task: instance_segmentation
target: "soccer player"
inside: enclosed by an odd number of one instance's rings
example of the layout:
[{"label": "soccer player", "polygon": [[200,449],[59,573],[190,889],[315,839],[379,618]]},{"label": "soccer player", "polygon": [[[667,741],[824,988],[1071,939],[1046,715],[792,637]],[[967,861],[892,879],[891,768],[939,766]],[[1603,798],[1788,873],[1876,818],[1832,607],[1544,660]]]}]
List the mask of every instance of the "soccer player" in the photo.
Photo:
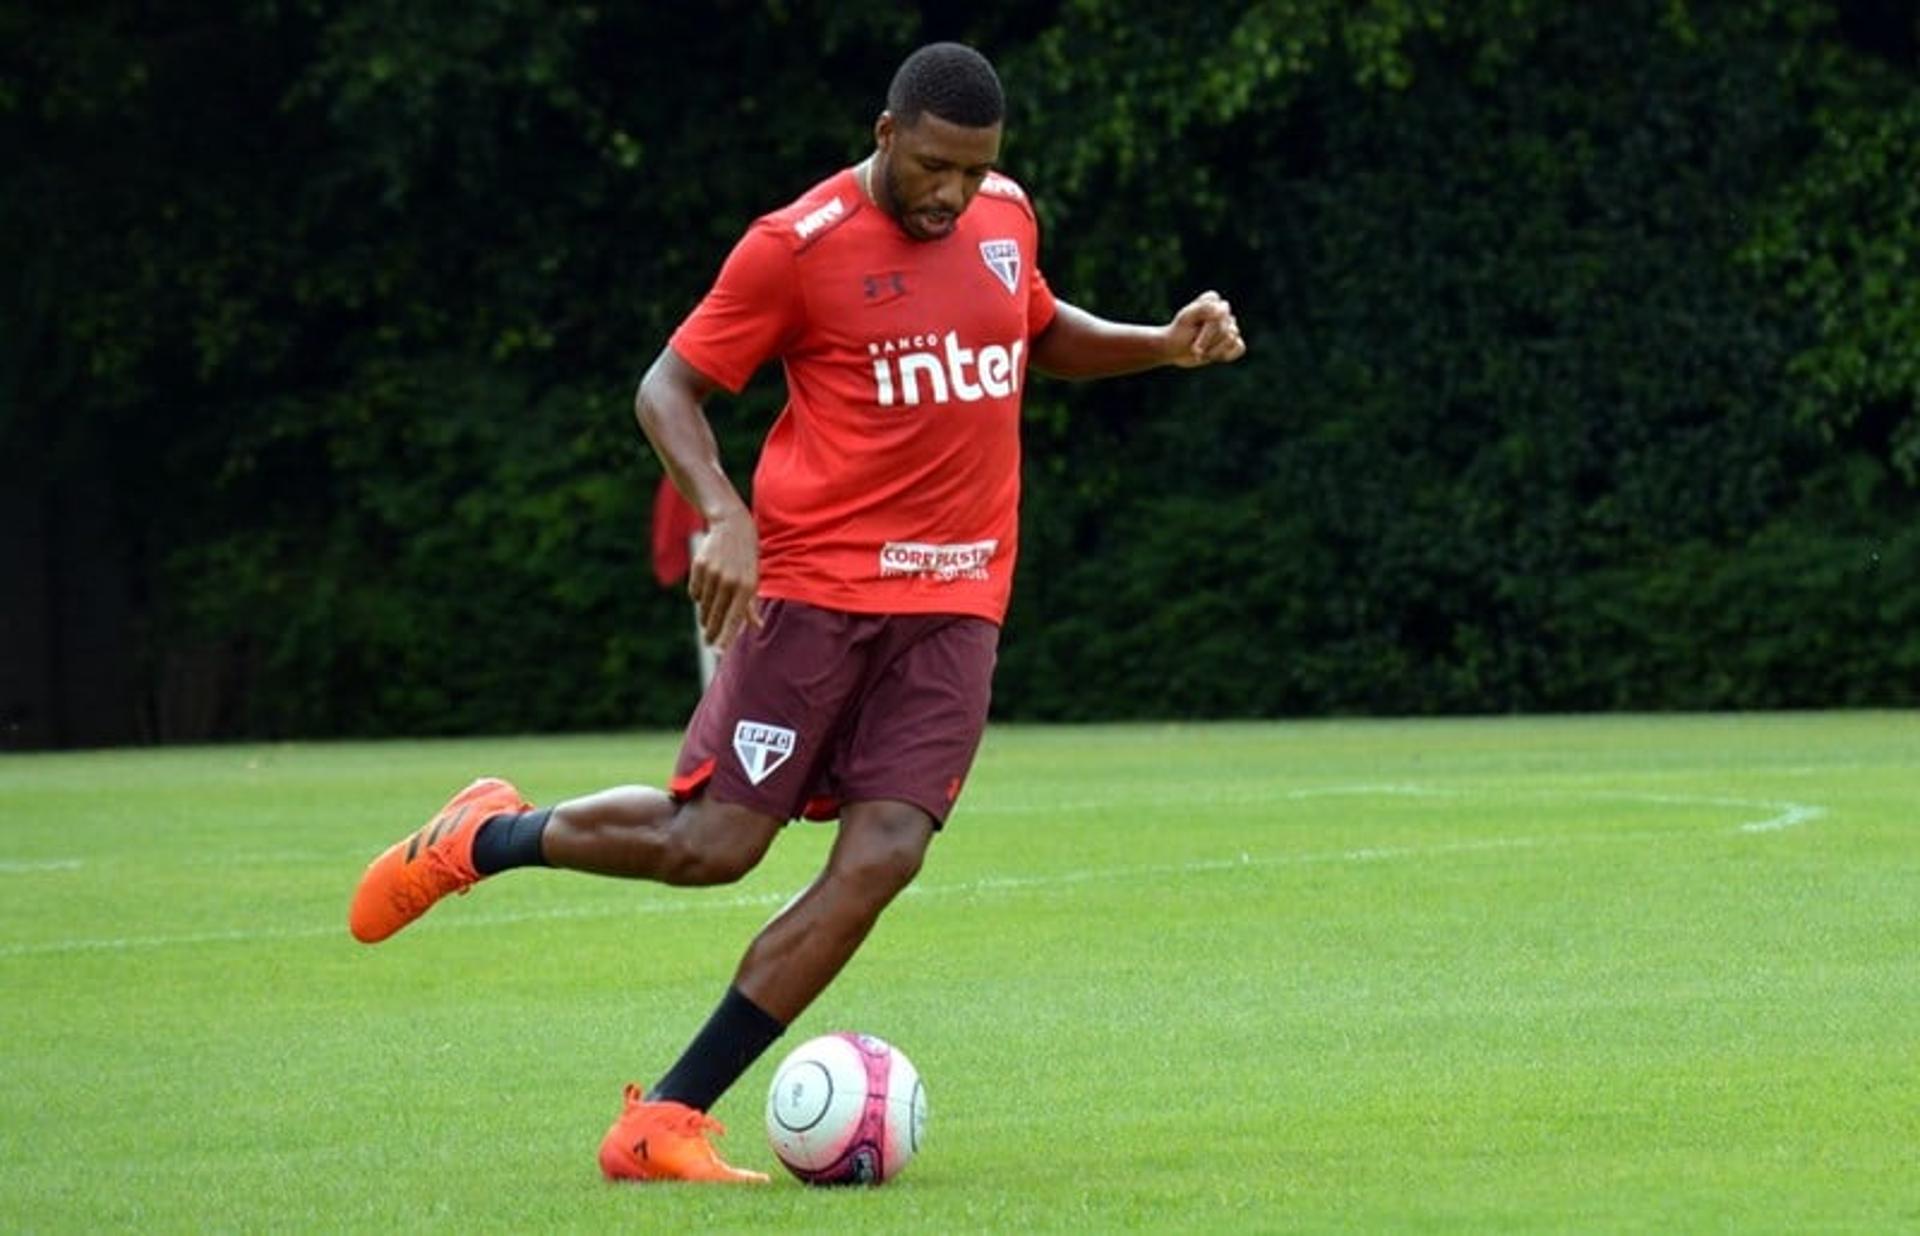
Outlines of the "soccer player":
[{"label": "soccer player", "polygon": [[[891,82],[870,155],[749,226],[705,297],[676,331],[640,383],[635,414],[670,476],[711,528],[688,583],[706,637],[728,651],[692,717],[668,788],[621,787],[536,810],[505,780],[479,779],[367,868],[349,911],[352,934],[371,944],[401,929],[442,897],[512,867],[545,866],[679,885],[720,885],[745,876],[792,818],[839,819],[824,870],[752,940],[718,1006],[679,1059],[644,1094],[634,1086],[600,1148],[600,1168],[613,1179],[765,1181],[722,1161],[709,1140],[712,1105],[822,992],[914,875],[958,798],[982,733],[1016,554],[1020,407],[1030,368],[1073,379],[1238,360],[1246,348],[1228,302],[1208,291],[1160,326],[1112,323],[1055,298],[1039,268],[1036,214],[1020,186],[996,170],[1005,112],[1001,84],[987,59],[964,45],[938,42],[912,53]],[[724,469],[702,405],[720,387],[737,394],[762,364],[783,362],[789,398],[763,446],[749,510]]]}]

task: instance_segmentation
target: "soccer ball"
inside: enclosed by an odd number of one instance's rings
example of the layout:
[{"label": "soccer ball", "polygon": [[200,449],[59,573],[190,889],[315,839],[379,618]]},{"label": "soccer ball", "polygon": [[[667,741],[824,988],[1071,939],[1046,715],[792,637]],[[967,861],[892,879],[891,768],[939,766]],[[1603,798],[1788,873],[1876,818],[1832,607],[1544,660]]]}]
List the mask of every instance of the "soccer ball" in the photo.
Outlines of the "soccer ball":
[{"label": "soccer ball", "polygon": [[777,1068],[768,1097],[765,1123],[775,1156],[800,1180],[809,1184],[881,1184],[904,1170],[921,1146],[929,1107],[919,1073],[906,1055],[882,1039],[866,1034],[836,1033],[812,1039],[793,1050]]}]

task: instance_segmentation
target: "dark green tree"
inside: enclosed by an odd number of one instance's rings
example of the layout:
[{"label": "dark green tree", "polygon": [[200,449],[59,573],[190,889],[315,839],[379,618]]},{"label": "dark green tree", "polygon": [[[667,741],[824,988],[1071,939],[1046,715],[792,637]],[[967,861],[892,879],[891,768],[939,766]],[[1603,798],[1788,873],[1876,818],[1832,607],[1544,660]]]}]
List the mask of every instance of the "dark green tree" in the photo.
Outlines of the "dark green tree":
[{"label": "dark green tree", "polygon": [[[1920,247],[1920,69],[1911,14],[1880,0],[1551,5],[1532,0],[1282,0],[1192,12],[1124,0],[918,12],[880,3],[605,7],[528,1],[264,0],[222,5],[102,3],[0,10],[0,226],[10,278],[0,305],[0,559],[15,580],[0,715],[15,743],[677,724],[694,693],[686,603],[648,578],[646,512],[658,471],[630,424],[631,385],[748,221],[861,151],[893,63],[926,37],[972,38],[997,57],[1013,104],[1006,163],[1040,201],[1048,273],[1063,296],[1118,317],[1156,318],[1208,285],[1234,298],[1255,350],[1234,370],[1030,389],[1025,554],[996,705],[1006,716],[1063,717],[1910,703],[1920,694],[1920,305],[1910,272]],[[775,374],[711,411],[742,481],[780,394]]]}]

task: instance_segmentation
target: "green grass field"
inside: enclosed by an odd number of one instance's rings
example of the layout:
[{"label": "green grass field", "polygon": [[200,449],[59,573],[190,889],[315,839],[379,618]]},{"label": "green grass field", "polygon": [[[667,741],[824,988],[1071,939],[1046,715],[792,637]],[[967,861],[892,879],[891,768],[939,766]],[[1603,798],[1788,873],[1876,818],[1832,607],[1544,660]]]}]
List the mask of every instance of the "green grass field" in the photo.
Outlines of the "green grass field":
[{"label": "green grass field", "polygon": [[778,1172],[760,1127],[773,1058],[809,1033],[863,1028],[902,1044],[926,1076],[932,1103],[928,1148],[898,1183],[873,1191],[613,1187],[598,1179],[593,1154],[627,1080],[650,1080],[711,1009],[747,939],[821,861],[830,830],[797,825],[744,884],[682,892],[562,873],[515,873],[490,882],[377,949],[351,942],[343,912],[361,865],[476,772],[500,771],[541,801],[666,773],[675,736],[244,747],[0,758],[0,1230],[1019,1230],[1887,1231],[1920,1229],[1920,713],[995,729],[957,815],[921,875],[837,985],[719,1107],[733,1160]]}]

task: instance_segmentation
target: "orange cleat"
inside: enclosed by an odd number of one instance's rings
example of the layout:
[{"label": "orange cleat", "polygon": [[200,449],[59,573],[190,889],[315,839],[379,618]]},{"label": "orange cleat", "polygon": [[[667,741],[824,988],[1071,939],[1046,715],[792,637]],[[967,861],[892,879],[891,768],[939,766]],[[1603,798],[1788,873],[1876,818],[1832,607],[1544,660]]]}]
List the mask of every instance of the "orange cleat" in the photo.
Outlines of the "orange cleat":
[{"label": "orange cleat", "polygon": [[707,1138],[708,1133],[724,1135],[724,1127],[708,1115],[677,1101],[646,1101],[637,1086],[626,1087],[624,1111],[603,1139],[598,1158],[603,1174],[611,1180],[716,1182],[721,1183],[769,1183],[767,1173],[735,1168],[722,1161]]},{"label": "orange cleat", "polygon": [[425,913],[435,902],[452,892],[464,893],[480,878],[472,863],[473,842],[481,824],[495,815],[531,810],[531,806],[509,782],[496,778],[481,778],[458,793],[421,829],[390,847],[367,867],[355,892],[349,915],[350,931],[360,941],[371,944],[386,939]]}]

